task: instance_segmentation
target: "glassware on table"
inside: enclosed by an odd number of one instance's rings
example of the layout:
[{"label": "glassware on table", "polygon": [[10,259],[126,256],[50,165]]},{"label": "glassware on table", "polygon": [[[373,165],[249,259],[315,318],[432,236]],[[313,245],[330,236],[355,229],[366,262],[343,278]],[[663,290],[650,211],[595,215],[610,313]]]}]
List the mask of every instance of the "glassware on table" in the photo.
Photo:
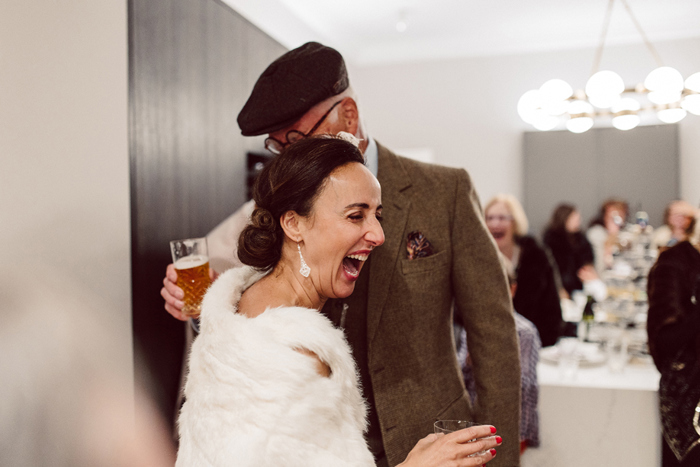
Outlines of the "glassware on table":
[{"label": "glassware on table", "polygon": [[557,347],[559,360],[558,363],[560,377],[565,380],[573,380],[575,377],[578,370],[580,357],[578,352],[579,340],[574,337],[561,337],[556,344]]},{"label": "glassware on table", "polygon": [[209,272],[209,261],[206,237],[170,241],[170,245],[174,267],[177,272],[177,284],[184,292],[184,306],[182,312],[186,315],[194,318],[198,317],[201,311],[201,301],[211,283]]},{"label": "glassware on table", "polygon": [[624,329],[611,329],[606,336],[605,347],[607,355],[608,366],[611,372],[616,373],[621,373],[624,369],[629,359],[628,348],[629,340],[627,334]]}]

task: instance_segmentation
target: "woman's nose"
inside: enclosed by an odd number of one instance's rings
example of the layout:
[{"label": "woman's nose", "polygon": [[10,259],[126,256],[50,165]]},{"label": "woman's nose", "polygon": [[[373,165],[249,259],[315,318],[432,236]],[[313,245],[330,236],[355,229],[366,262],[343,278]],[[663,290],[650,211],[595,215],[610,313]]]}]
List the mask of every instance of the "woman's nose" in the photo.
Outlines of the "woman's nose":
[{"label": "woman's nose", "polygon": [[365,239],[369,242],[376,247],[381,245],[384,243],[385,239],[384,233],[380,223],[376,218],[371,224],[366,234]]}]

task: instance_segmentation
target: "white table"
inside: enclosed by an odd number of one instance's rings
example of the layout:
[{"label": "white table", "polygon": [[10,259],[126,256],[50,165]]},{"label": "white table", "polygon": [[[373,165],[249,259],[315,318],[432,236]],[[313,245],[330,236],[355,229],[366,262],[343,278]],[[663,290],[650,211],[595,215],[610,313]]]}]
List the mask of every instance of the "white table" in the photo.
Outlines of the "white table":
[{"label": "white table", "polygon": [[620,373],[612,373],[606,365],[589,368],[579,368],[573,380],[563,380],[556,365],[540,362],[538,366],[538,378],[540,386],[539,409],[541,447],[527,449],[522,458],[522,467],[659,467],[661,463],[661,432],[658,405],[658,388],[659,374],[650,359],[642,360],[635,359]]}]

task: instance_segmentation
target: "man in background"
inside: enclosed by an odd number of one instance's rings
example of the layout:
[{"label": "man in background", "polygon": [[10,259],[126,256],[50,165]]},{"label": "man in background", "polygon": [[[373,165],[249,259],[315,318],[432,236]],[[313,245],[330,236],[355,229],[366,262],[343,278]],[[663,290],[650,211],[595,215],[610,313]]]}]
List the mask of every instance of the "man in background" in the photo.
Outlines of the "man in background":
[{"label": "man in background", "polygon": [[[244,136],[269,135],[264,145],[276,155],[294,141],[316,134],[336,134],[342,130],[359,137],[368,168],[377,176],[382,188],[385,244],[372,255],[349,298],[328,301],[323,312],[345,331],[358,366],[364,396],[369,404],[367,441],[379,466],[400,464],[417,441],[432,431],[436,419],[463,419],[494,425],[504,440],[493,466],[519,466],[520,375],[517,340],[506,279],[494,244],[484,224],[477,195],[465,170],[420,163],[398,156],[369,137],[361,119],[357,97],[350,86],[343,57],[333,49],[311,42],[280,56],[262,73],[237,120]],[[211,264],[217,273],[239,264],[235,255],[238,236],[254,206],[251,200],[208,235]],[[452,307],[454,302],[469,336],[479,407],[473,407],[465,390],[454,347]],[[170,264],[162,289],[166,310],[180,320],[188,319],[182,313],[181,290],[175,286],[177,274]]]}]

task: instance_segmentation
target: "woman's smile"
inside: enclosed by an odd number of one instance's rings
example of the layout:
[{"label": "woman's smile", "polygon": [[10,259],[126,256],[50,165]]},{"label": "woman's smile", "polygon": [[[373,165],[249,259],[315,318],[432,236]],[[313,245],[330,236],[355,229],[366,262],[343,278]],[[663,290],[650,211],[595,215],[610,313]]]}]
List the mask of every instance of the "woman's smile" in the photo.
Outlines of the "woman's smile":
[{"label": "woman's smile", "polygon": [[352,164],[342,167],[333,172],[316,200],[311,216],[304,221],[302,253],[312,272],[310,278],[319,295],[330,298],[341,298],[349,296],[352,292],[363,267],[373,249],[384,242],[384,235],[380,223],[382,210],[381,201],[381,190],[376,179],[367,168],[360,164]]},{"label": "woman's smile", "polygon": [[356,251],[348,255],[344,258],[342,266],[348,280],[355,281],[359,276],[359,274],[366,260],[368,259],[371,249],[367,250],[362,250]]}]

